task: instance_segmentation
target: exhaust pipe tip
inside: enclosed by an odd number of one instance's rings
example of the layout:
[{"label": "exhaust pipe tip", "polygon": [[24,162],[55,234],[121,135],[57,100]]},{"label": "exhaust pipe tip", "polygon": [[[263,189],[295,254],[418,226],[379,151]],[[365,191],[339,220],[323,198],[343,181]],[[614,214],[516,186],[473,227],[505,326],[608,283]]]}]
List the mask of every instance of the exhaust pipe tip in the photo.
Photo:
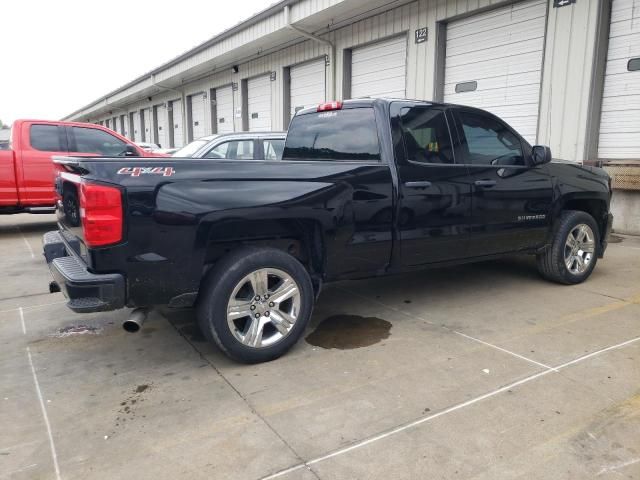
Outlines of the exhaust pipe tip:
[{"label": "exhaust pipe tip", "polygon": [[139,331],[144,323],[148,315],[149,311],[147,308],[135,308],[131,313],[128,319],[125,320],[122,324],[124,330],[130,333],[135,333]]}]

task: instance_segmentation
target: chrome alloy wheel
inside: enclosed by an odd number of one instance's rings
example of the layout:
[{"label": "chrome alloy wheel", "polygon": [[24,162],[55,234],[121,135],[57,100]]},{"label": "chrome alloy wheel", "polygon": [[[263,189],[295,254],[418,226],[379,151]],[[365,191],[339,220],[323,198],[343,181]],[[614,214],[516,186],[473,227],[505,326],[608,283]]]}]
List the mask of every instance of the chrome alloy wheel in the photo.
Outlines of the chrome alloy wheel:
[{"label": "chrome alloy wheel", "polygon": [[570,231],[565,244],[564,254],[564,258],[567,268],[572,274],[577,275],[584,273],[588,268],[592,261],[595,249],[594,233],[590,226],[583,224],[579,224]]},{"label": "chrome alloy wheel", "polygon": [[271,346],[285,338],[291,331],[300,313],[301,301],[300,288],[290,275],[281,270],[272,268],[262,268],[247,275],[237,284],[232,293],[227,308],[227,321],[229,329],[236,339],[247,347],[260,348]]}]

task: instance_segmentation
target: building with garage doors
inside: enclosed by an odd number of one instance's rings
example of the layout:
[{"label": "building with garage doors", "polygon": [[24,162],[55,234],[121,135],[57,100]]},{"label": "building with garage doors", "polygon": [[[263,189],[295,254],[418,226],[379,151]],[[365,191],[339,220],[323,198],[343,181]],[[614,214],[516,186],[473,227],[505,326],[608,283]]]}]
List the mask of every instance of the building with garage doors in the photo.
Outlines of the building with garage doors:
[{"label": "building with garage doors", "polygon": [[284,0],[69,115],[66,119],[102,123],[136,141],[156,142],[165,147],[180,146],[195,138],[216,132],[284,130],[297,110],[328,100],[372,96],[402,97],[460,103],[484,108],[504,118],[531,143],[550,145],[554,158],[593,164],[603,162],[615,181],[614,210],[617,231],[640,233],[640,11],[640,0],[395,0]]}]

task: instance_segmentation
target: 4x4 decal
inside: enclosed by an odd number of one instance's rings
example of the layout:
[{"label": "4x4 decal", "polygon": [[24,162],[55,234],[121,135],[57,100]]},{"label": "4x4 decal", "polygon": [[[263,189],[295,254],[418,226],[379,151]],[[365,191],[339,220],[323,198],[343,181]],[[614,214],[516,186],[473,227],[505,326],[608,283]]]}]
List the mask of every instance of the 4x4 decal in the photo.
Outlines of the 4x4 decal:
[{"label": "4x4 decal", "polygon": [[120,175],[129,175],[135,177],[142,175],[150,174],[161,175],[166,177],[171,176],[176,172],[172,167],[124,167],[120,169],[116,172]]}]

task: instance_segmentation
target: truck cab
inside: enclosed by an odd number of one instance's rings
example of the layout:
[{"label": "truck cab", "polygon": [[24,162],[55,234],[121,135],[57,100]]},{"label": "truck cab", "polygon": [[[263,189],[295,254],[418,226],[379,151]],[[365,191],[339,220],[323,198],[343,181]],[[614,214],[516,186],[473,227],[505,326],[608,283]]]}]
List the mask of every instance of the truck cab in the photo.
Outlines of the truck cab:
[{"label": "truck cab", "polygon": [[35,213],[53,213],[55,202],[55,193],[54,189],[55,167],[51,157],[60,155],[88,157],[92,156],[141,157],[165,156],[146,152],[121,135],[100,125],[82,123],[39,120],[18,120],[13,123],[7,149],[0,149],[0,214],[7,214],[24,212]]}]

